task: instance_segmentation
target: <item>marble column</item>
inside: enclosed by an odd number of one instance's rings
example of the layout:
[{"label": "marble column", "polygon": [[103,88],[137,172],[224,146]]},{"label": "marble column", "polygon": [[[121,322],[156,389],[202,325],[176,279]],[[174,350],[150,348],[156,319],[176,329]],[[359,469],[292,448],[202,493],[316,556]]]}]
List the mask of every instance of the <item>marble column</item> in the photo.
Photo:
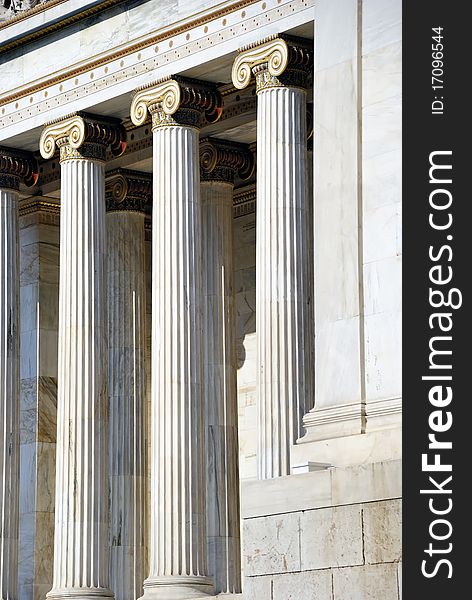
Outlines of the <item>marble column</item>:
[{"label": "marble column", "polygon": [[307,224],[306,121],[306,87],[313,61],[311,44],[297,38],[279,36],[242,49],[234,62],[232,76],[234,85],[239,89],[246,87],[255,75],[258,100],[257,125],[257,175],[256,298],[258,429],[258,475],[261,480],[290,474],[290,448],[303,433],[302,419],[307,407],[313,405],[311,350],[311,330],[312,322],[309,303]]},{"label": "marble column", "polygon": [[78,114],[46,126],[40,140],[40,152],[46,160],[54,155],[57,145],[60,149],[61,173],[61,213],[58,354],[58,393],[55,522],[53,585],[48,598],[93,598],[114,596],[109,589],[108,556],[108,494],[107,381],[105,242],[105,187],[104,168],[107,146],[115,156],[121,154],[125,147],[125,131],[118,121]]},{"label": "marble column", "polygon": [[36,180],[38,172],[36,162],[30,154],[0,147],[0,596],[1,600],[16,600],[18,596],[18,538],[19,524],[18,520],[19,508],[19,405],[20,401],[19,378],[19,239],[18,208],[20,180],[31,186]]},{"label": "marble column", "polygon": [[207,482],[207,527],[209,571],[214,580],[216,593],[237,593],[241,591],[239,481],[238,417],[236,371],[235,324],[233,278],[233,189],[236,172],[243,179],[247,179],[252,175],[254,164],[253,157],[247,146],[216,139],[207,138],[200,143],[203,255],[203,332],[205,424],[207,437],[207,463],[209,471]]},{"label": "marble column", "polygon": [[149,112],[152,116],[153,144],[153,163],[152,302],[153,308],[152,331],[151,485],[150,573],[144,584],[144,597],[164,600],[193,598],[213,594],[213,583],[207,571],[205,434],[202,390],[203,372],[201,206],[198,150],[198,127],[202,120],[217,121],[221,111],[221,98],[215,86],[203,82],[173,76],[136,93],[131,106],[131,119],[136,126],[144,123]]},{"label": "marble column", "polygon": [[147,438],[146,434],[147,412],[145,364],[145,315],[146,308],[144,250],[144,227],[145,213],[149,210],[152,193],[152,175],[121,169],[107,173],[106,190],[108,329],[109,461],[110,491],[110,586],[117,600],[134,600],[142,595],[147,561],[146,534],[146,468]]}]

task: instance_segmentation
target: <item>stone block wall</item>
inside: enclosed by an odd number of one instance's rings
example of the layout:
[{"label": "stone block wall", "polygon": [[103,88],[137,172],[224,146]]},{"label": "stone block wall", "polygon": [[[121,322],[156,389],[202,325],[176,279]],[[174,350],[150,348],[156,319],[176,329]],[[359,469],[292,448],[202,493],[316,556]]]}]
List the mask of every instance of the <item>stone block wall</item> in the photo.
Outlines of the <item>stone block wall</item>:
[{"label": "stone block wall", "polygon": [[[373,465],[336,469],[286,477],[278,485],[286,491],[286,505],[289,512],[269,513],[282,510],[282,495],[277,499],[277,483],[271,482],[264,492],[264,482],[253,482],[242,491],[246,493],[243,511],[244,600],[401,600],[401,489],[399,460]],[[261,497],[267,501],[265,516]],[[363,496],[366,501],[357,501]]]}]

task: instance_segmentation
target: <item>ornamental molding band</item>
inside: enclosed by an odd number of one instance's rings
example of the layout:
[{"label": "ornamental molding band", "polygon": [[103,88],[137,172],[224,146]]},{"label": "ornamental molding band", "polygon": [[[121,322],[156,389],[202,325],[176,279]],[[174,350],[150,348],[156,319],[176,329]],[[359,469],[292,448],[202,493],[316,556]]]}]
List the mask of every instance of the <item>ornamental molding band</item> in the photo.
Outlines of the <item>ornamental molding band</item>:
[{"label": "ornamental molding band", "polygon": [[105,190],[106,208],[107,212],[124,211],[141,212],[147,214],[151,214],[152,186],[152,175],[147,173],[119,168],[106,173],[105,186]]},{"label": "ornamental molding band", "polygon": [[0,188],[6,188],[15,190],[19,190],[21,180],[28,187],[35,185],[38,179],[39,173],[38,164],[36,159],[31,153],[8,148],[0,146]]},{"label": "ornamental molding band", "polygon": [[130,113],[132,123],[136,126],[143,125],[151,114],[153,130],[161,126],[184,125],[198,128],[203,124],[202,120],[208,123],[215,123],[220,118],[222,111],[222,97],[216,85],[209,82],[177,76],[170,76],[155,82],[137,91],[132,101]]},{"label": "ornamental molding band", "polygon": [[238,89],[242,89],[248,86],[255,75],[257,92],[274,87],[297,87],[306,88],[313,66],[312,41],[285,35],[277,35],[244,47],[240,49],[232,68],[232,79],[234,86]]},{"label": "ornamental molding band", "polygon": [[40,153],[45,160],[53,157],[56,151],[56,146],[60,151],[60,161],[75,159],[88,159],[105,161],[106,150],[109,145],[111,152],[114,157],[122,156],[126,148],[126,131],[119,119],[108,118],[84,113],[75,113],[60,120],[51,122],[45,126],[40,139]]},{"label": "ornamental molding band", "polygon": [[234,184],[236,172],[243,181],[250,179],[254,172],[255,165],[254,156],[248,145],[209,137],[201,140],[199,152],[200,156],[200,161],[201,181],[218,181]]}]

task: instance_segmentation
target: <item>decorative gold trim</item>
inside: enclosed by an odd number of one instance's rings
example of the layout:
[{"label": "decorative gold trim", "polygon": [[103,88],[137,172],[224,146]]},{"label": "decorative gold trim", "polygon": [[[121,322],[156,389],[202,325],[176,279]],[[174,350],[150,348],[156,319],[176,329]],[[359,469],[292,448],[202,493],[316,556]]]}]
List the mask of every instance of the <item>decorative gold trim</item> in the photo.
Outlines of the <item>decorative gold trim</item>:
[{"label": "decorative gold trim", "polygon": [[126,146],[126,132],[119,120],[83,113],[77,113],[60,120],[51,122],[45,126],[41,135],[39,144],[41,156],[45,159],[53,158],[57,146],[60,150],[60,158],[61,162],[68,159],[89,158],[100,160],[105,160],[105,148],[109,145],[113,156],[117,157],[124,153]]},{"label": "decorative gold trim", "polygon": [[[313,62],[313,56],[309,43],[305,40],[288,36],[281,34],[241,48],[233,64],[232,73],[232,79],[234,86],[238,89],[243,89],[248,86],[254,75],[256,76],[257,90],[260,91],[264,89],[286,85],[293,85],[297,87],[305,87],[306,79]],[[279,79],[286,73],[285,80]]]},{"label": "decorative gold trim", "polygon": [[249,85],[253,75],[252,71],[254,67],[263,64],[267,64],[267,69],[272,76],[276,77],[282,74],[285,70],[288,64],[289,52],[287,43],[280,37],[275,39],[264,40],[258,44],[253,44],[243,47],[234,62],[232,70],[232,79],[234,86],[238,89],[243,89]]},{"label": "decorative gold trim", "polygon": [[132,101],[130,111],[131,122],[136,126],[142,125],[147,121],[150,112],[152,114],[154,108],[159,106],[164,113],[170,116],[174,114],[180,106],[181,98],[181,90],[177,81],[168,78],[164,80],[159,80],[153,84],[149,85],[137,92]]},{"label": "decorative gold trim", "polygon": [[[50,33],[57,31],[81,20],[99,13],[118,4],[123,3],[125,0],[103,0],[103,1],[89,8],[58,21],[48,26],[26,34],[18,36],[17,38],[0,46],[0,54],[4,53],[17,47],[38,39]],[[12,18],[0,24],[0,31],[9,27],[38,13],[43,12],[68,1],[66,0],[52,0],[44,4],[39,4],[32,8],[16,15]]]},{"label": "decorative gold trim", "polygon": [[240,191],[235,190],[233,198],[233,217],[236,218],[244,216],[250,214],[255,213],[256,209],[256,189],[255,185],[249,189],[245,188],[244,190]]},{"label": "decorative gold trim", "polygon": [[38,212],[44,212],[49,213],[55,215],[60,215],[60,205],[52,202],[40,199],[41,197],[34,198],[34,199],[24,203],[20,202],[19,211],[19,216],[21,217]]},{"label": "decorative gold trim", "polygon": [[47,2],[37,5],[25,11],[15,14],[10,18],[6,21],[0,23],[0,30],[5,29],[10,26],[30,17],[40,12],[43,12],[47,10],[63,3],[68,0],[47,0]]},{"label": "decorative gold trim", "polygon": [[214,123],[220,118],[222,111],[222,98],[215,84],[208,82],[177,76],[169,76],[138,90],[131,103],[130,114],[133,124],[137,126],[144,124],[148,117],[148,112],[152,117],[153,129],[162,126],[181,124],[198,127],[199,123],[199,115],[204,116],[207,122]]},{"label": "decorative gold trim", "polygon": [[[232,12],[257,3],[258,0],[240,0],[219,10],[205,14],[183,24],[169,29],[163,33],[152,35],[112,53],[108,52],[103,56],[97,59],[89,61],[73,69],[61,73],[37,84],[13,93],[8,96],[0,97],[0,103],[5,104],[22,98],[78,75],[82,74],[101,66],[127,56],[150,46],[161,43],[175,36],[224,16]],[[66,26],[82,18],[80,13],[68,20],[40,30],[38,37],[46,35],[59,28],[62,23]],[[10,48],[6,44],[0,48],[0,54]],[[18,43],[22,45],[27,42],[22,37]],[[108,8],[105,4],[106,1],[99,5],[103,8]],[[118,0],[107,0],[111,3]]]}]

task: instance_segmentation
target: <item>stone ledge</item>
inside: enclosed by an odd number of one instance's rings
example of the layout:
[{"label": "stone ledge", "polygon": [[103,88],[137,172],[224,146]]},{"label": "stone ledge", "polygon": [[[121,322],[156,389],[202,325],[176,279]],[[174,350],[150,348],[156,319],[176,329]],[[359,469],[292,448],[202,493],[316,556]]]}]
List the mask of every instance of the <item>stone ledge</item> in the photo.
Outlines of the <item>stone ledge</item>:
[{"label": "stone ledge", "polygon": [[241,516],[245,519],[345,505],[379,501],[400,498],[402,494],[401,460],[396,460],[338,468],[334,468],[262,481],[257,480],[243,481],[241,485]]}]

